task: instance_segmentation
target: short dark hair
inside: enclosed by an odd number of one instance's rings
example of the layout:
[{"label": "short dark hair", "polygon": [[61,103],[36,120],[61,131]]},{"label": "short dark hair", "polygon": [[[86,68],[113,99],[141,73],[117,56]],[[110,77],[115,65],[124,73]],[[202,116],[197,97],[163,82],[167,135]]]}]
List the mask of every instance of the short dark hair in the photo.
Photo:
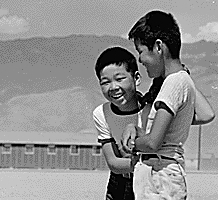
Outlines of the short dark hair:
[{"label": "short dark hair", "polygon": [[149,12],[144,16],[140,18],[132,28],[128,34],[129,38],[135,40],[139,40],[141,44],[146,45],[150,51],[152,51],[156,40],[159,39],[163,41],[167,46],[171,55],[172,59],[177,59],[180,57],[181,41],[181,35],[179,26],[171,13],[166,13],[162,11],[156,10]]},{"label": "short dark hair", "polygon": [[134,75],[137,70],[138,72],[138,67],[137,62],[135,57],[131,52],[124,48],[120,47],[116,46],[118,47],[112,47],[108,48],[101,53],[99,57],[98,57],[95,65],[95,69],[96,75],[100,81],[100,74],[103,69],[107,66],[111,64],[115,64],[119,66],[124,65],[126,69],[126,71],[131,73],[132,77]]}]

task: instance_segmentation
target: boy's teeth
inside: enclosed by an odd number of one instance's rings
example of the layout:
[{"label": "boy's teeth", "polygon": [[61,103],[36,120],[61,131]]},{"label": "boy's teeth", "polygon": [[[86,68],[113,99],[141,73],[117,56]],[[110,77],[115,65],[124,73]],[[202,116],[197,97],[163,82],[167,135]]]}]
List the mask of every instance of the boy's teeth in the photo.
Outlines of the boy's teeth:
[{"label": "boy's teeth", "polygon": [[113,95],[112,97],[114,98],[118,98],[122,96],[122,94],[118,94],[120,95]]}]

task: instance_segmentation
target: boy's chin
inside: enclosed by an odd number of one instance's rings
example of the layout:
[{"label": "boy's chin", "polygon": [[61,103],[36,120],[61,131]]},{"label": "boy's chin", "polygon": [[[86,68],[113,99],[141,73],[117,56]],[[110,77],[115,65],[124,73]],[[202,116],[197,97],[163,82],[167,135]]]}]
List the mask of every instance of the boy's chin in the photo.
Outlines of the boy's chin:
[{"label": "boy's chin", "polygon": [[113,101],[113,104],[121,111],[125,110],[126,104],[125,106],[125,102],[118,103],[114,103]]},{"label": "boy's chin", "polygon": [[148,73],[148,77],[150,78],[154,78],[157,77],[153,74]]},{"label": "boy's chin", "polygon": [[152,79],[157,78],[160,76],[154,75],[148,75],[148,77]]},{"label": "boy's chin", "polygon": [[126,100],[122,98],[123,99],[120,99],[116,101],[112,101],[112,102],[115,106],[119,108],[120,107],[125,106],[126,102]]}]

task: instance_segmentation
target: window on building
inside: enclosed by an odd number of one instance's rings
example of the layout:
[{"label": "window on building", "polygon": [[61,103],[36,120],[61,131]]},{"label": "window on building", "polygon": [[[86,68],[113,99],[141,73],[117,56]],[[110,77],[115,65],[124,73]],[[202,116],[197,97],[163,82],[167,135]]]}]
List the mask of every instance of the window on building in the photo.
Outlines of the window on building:
[{"label": "window on building", "polygon": [[11,144],[3,144],[2,149],[2,153],[5,154],[11,154],[12,149]]},{"label": "window on building", "polygon": [[54,145],[49,145],[48,148],[48,154],[52,154],[52,155],[56,154],[57,150],[57,147]]},{"label": "window on building", "polygon": [[95,155],[101,155],[101,146],[93,146],[92,149],[92,154]]},{"label": "window on building", "polygon": [[71,145],[70,150],[70,154],[75,155],[79,155],[79,146],[77,145]]},{"label": "window on building", "polygon": [[29,145],[29,144],[25,146],[25,154],[34,154],[34,145]]}]

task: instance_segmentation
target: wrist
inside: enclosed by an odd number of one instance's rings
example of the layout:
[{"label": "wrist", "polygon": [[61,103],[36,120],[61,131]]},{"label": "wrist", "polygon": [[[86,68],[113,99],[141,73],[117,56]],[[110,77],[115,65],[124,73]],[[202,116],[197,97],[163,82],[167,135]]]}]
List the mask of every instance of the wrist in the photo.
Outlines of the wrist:
[{"label": "wrist", "polygon": [[135,153],[131,155],[131,159],[130,164],[132,170],[134,170],[134,168],[139,159],[139,155],[138,155]]}]

